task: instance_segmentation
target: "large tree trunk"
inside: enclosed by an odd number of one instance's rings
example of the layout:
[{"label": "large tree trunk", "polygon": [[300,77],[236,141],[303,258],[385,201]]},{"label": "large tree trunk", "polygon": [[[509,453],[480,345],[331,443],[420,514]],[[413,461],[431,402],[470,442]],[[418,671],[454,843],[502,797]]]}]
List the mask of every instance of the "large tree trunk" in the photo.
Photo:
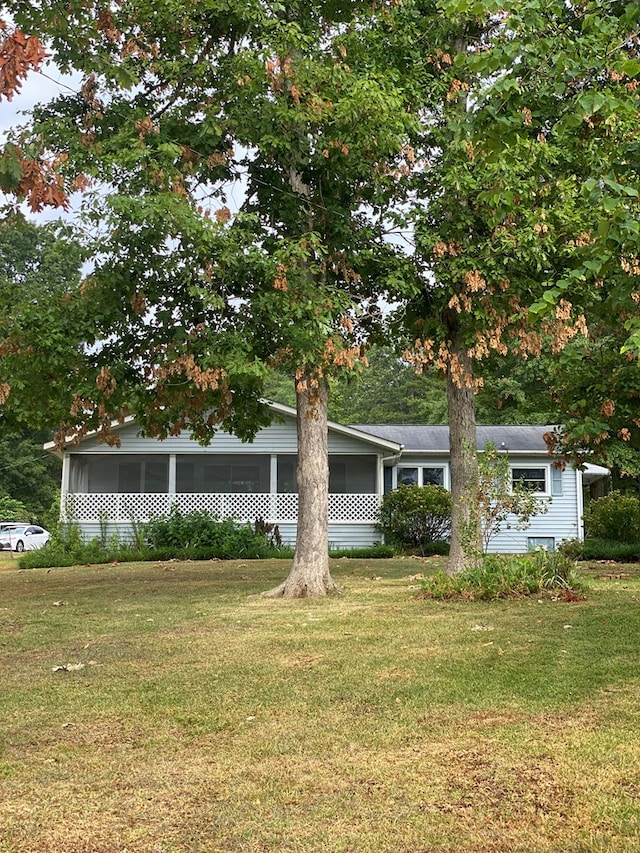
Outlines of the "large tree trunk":
[{"label": "large tree trunk", "polygon": [[296,598],[322,596],[339,589],[330,576],[328,550],[328,499],[329,483],[327,414],[329,389],[325,380],[319,380],[317,385],[310,377],[304,377],[297,382],[297,425],[298,447],[297,479],[298,483],[298,511],[296,548],[293,562],[289,575],[282,584],[264,595],[275,597]]},{"label": "large tree trunk", "polygon": [[476,563],[481,552],[480,526],[477,505],[477,481],[478,475],[475,412],[475,392],[473,380],[473,361],[458,339],[458,334],[453,334],[450,343],[451,347],[447,371],[447,390],[450,448],[450,464],[452,507],[452,517],[450,551],[446,572],[451,575],[460,572]]}]

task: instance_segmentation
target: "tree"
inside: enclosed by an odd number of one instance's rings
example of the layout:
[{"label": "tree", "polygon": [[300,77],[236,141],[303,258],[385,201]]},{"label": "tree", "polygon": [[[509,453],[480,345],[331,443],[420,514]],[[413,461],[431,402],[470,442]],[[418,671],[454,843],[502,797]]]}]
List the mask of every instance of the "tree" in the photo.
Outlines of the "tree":
[{"label": "tree", "polygon": [[628,335],[624,326],[595,321],[590,324],[589,338],[573,342],[551,364],[549,383],[557,405],[566,414],[561,423],[549,438],[556,451],[577,464],[594,461],[607,465],[618,475],[637,478],[640,474],[640,377],[637,354],[625,348]]},{"label": "tree", "polygon": [[0,422],[3,432],[27,429],[50,429],[53,422],[67,413],[65,403],[77,380],[77,372],[84,357],[84,343],[89,332],[86,306],[76,297],[82,260],[81,248],[70,236],[68,227],[55,224],[37,226],[29,222],[20,214],[9,211],[0,221],[0,402],[2,406]]},{"label": "tree", "polygon": [[[434,374],[417,374],[411,365],[398,356],[390,346],[371,346],[366,350],[368,366],[365,370],[344,373],[331,382],[328,416],[339,423],[362,424],[406,423],[410,424],[429,423],[438,424],[446,421],[446,389],[441,377]],[[278,371],[268,378],[265,388],[266,395],[270,399],[290,405],[295,405],[295,394],[291,377]]]},{"label": "tree", "polygon": [[422,129],[414,144],[423,167],[412,175],[417,269],[423,284],[412,287],[406,317],[411,343],[409,355],[419,365],[434,365],[446,372],[451,448],[451,476],[454,505],[449,572],[458,572],[474,561],[480,534],[473,512],[477,464],[475,448],[475,397],[483,361],[491,354],[537,358],[546,340],[557,354],[574,338],[587,334],[586,317],[604,309],[626,318],[627,346],[637,349],[637,312],[633,310],[638,251],[637,190],[638,103],[637,4],[531,2],[511,4],[507,13],[490,3],[441,2],[441,17],[434,23],[432,4],[403,3],[396,14],[405,21],[402,45],[412,45],[429,32],[430,51],[417,62],[406,46],[400,60],[424,95]]},{"label": "tree", "polygon": [[[36,521],[47,526],[57,520],[59,508],[60,480],[60,461],[50,454],[43,451],[43,443],[51,437],[48,433],[36,431],[5,432],[3,429],[0,438],[0,499],[13,500],[23,507],[22,513],[17,516],[17,520],[27,520]],[[9,519],[6,514],[0,513],[0,519]]]},{"label": "tree", "polygon": [[[52,435],[43,428],[51,425],[52,408],[42,403],[52,394],[58,398],[60,389],[72,384],[72,365],[78,363],[82,353],[81,318],[75,310],[73,295],[79,283],[82,254],[79,246],[70,237],[68,228],[55,223],[38,226],[26,220],[21,214],[8,212],[0,223],[0,388],[15,390],[7,395],[0,413],[0,494],[22,502],[27,517],[44,523],[59,494],[60,466],[58,459],[43,451],[42,446]],[[27,347],[27,358],[20,358],[17,353]],[[59,405],[52,413],[64,414]]]},{"label": "tree", "polygon": [[[55,172],[54,163],[41,159],[13,144],[7,144],[0,153],[0,191],[27,200],[32,211],[40,211],[47,207],[67,207],[68,199],[63,189],[61,180]],[[20,90],[26,78],[31,72],[39,70],[47,55],[41,40],[34,34],[27,35],[17,27],[12,27],[0,18],[0,102],[4,99],[11,101]]]},{"label": "tree", "polygon": [[[110,424],[132,412],[146,432],[160,437],[185,427],[205,443],[220,426],[248,439],[269,417],[259,402],[267,366],[277,366],[295,375],[299,434],[299,534],[292,574],[279,592],[288,595],[324,594],[334,587],[328,571],[326,423],[329,377],[362,362],[359,319],[375,315],[371,272],[391,250],[373,248],[382,189],[393,182],[393,161],[402,162],[407,116],[391,75],[376,67],[366,41],[367,21],[379,8],[372,3],[265,4],[256,0],[230,11],[227,4],[177,8],[171,3],[144,4],[135,1],[107,10],[99,3],[71,3],[63,20],[55,10],[17,1],[9,5],[21,27],[47,38],[59,67],[85,74],[81,91],[36,111],[32,128],[13,142],[55,163],[67,189],[103,185],[109,193],[87,204],[86,219],[101,231],[92,251],[95,267],[79,290],[78,299],[90,307],[94,325],[62,426],[60,437],[97,428],[106,441],[117,441]],[[234,216],[225,202],[229,185],[240,173],[246,178],[246,200]]]},{"label": "tree", "polygon": [[[510,464],[507,454],[498,452],[494,444],[488,442],[478,456],[478,478],[474,508],[481,533],[482,551],[486,553],[492,538],[504,528],[526,529],[532,516],[547,513],[547,501],[535,497],[524,482],[513,482]],[[476,541],[475,530],[471,530],[472,542]]]},{"label": "tree", "polygon": [[12,521],[23,520],[26,514],[26,507],[20,501],[4,495],[0,495],[0,518],[4,521]]}]

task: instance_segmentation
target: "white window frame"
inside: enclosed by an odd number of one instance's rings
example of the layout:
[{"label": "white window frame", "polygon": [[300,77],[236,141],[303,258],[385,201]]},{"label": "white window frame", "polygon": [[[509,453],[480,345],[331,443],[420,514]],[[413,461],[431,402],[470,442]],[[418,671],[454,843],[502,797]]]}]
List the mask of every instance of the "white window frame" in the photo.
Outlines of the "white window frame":
[{"label": "white window frame", "polygon": [[514,469],[525,470],[529,469],[534,470],[544,470],[545,484],[544,490],[531,491],[531,494],[535,496],[551,497],[551,465],[542,463],[536,464],[510,463],[510,487],[513,488],[514,478]]},{"label": "white window frame", "polygon": [[398,478],[398,474],[399,470],[408,469],[418,469],[418,481],[417,486],[430,485],[430,483],[424,483],[424,477],[423,473],[424,469],[441,469],[443,472],[443,487],[450,491],[449,471],[448,464],[444,463],[417,463],[413,464],[409,463],[396,465],[393,469],[392,482],[392,487],[394,490],[399,487]]}]

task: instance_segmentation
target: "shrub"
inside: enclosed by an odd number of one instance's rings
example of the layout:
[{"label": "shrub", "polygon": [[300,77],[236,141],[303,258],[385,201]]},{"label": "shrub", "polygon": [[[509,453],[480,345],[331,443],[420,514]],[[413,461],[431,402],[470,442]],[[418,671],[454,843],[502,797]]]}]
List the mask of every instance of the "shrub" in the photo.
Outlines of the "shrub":
[{"label": "shrub", "polygon": [[254,530],[250,524],[241,524],[231,519],[220,519],[204,510],[184,514],[174,505],[168,514],[154,518],[146,526],[144,533],[146,544],[156,549],[177,548],[210,550],[210,555],[222,558],[234,558],[271,556],[278,550],[268,542],[265,534]]},{"label": "shrub", "polygon": [[450,493],[442,486],[434,485],[419,486],[415,485],[404,485],[385,495],[378,512],[377,527],[384,535],[387,543],[404,548],[418,549],[423,555],[430,544],[447,538],[450,531],[452,502]]},{"label": "shrub", "polygon": [[517,556],[501,555],[485,555],[476,566],[456,575],[449,576],[442,572],[422,581],[422,597],[440,600],[456,599],[469,600],[491,600],[501,598],[521,598],[529,596],[557,596],[571,601],[582,597],[583,585],[578,578],[575,562],[563,554],[543,551],[537,551],[530,554]]},{"label": "shrub", "polygon": [[589,538],[603,541],[623,543],[640,542],[640,502],[636,496],[626,494],[619,491],[612,491],[611,493],[590,503],[587,507],[584,514],[585,529]]},{"label": "shrub", "polygon": [[[122,542],[113,536],[108,542],[103,531],[100,537],[87,542],[83,541],[80,529],[77,525],[61,525],[53,531],[51,541],[45,548],[22,555],[19,560],[20,568],[42,568],[104,563],[172,559],[253,559],[291,556],[291,549],[273,546],[264,534],[258,533],[248,524],[240,524],[229,519],[221,521],[205,512],[183,514],[175,508],[166,516],[156,518],[139,530],[134,542]],[[142,533],[146,541],[139,541]]]},{"label": "shrub", "polygon": [[94,539],[88,542],[83,540],[80,528],[75,524],[58,524],[52,532],[50,542],[43,548],[23,553],[18,561],[20,568],[43,568],[109,562],[109,553],[101,539]]},{"label": "shrub", "polygon": [[0,495],[0,520],[15,521],[26,520],[28,516],[26,509],[23,503],[6,495]]},{"label": "shrub", "polygon": [[582,561],[595,560],[609,560],[619,562],[640,562],[640,542],[633,543],[625,542],[613,542],[595,539],[586,539],[582,542],[575,540],[563,543],[560,547],[560,551],[573,559]]},{"label": "shrub", "polygon": [[346,558],[369,559],[375,559],[392,558],[395,554],[395,549],[387,545],[375,545],[367,547],[357,548],[329,549],[329,556],[332,558]]},{"label": "shrub", "polygon": [[[476,505],[472,509],[472,516],[476,516],[480,527],[483,553],[487,553],[491,539],[498,535],[504,529],[527,530],[532,515],[545,514],[548,509],[548,501],[535,496],[523,481],[512,483],[512,473],[508,455],[498,451],[494,443],[487,442],[482,452],[477,455],[478,471],[476,493]],[[472,543],[475,538],[475,522],[468,537]]]}]

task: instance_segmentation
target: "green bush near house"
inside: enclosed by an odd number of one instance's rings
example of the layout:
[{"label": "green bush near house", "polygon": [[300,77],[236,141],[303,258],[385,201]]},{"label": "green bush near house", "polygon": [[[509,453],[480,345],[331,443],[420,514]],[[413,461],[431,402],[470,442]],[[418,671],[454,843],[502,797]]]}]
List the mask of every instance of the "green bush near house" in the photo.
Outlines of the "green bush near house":
[{"label": "green bush near house", "polygon": [[605,560],[619,562],[640,562],[640,542],[633,543],[627,542],[616,542],[597,539],[585,539],[584,541],[572,540],[561,544],[560,551],[572,559],[580,561]]},{"label": "green bush near house", "polygon": [[477,566],[450,577],[441,571],[421,583],[421,597],[438,600],[491,600],[503,598],[523,598],[531,596],[548,597],[558,596],[570,600],[581,596],[585,588],[578,576],[575,562],[564,554],[544,551],[538,551],[525,555],[486,555],[480,559]]},{"label": "green bush near house", "polygon": [[[104,534],[88,542],[83,540],[80,528],[73,524],[60,524],[53,530],[51,542],[43,549],[24,553],[17,561],[20,568],[43,568],[176,559],[189,560],[291,558],[294,550],[289,546],[274,544],[273,531],[258,521],[255,526],[240,524],[230,519],[221,520],[205,512],[200,511],[184,514],[175,508],[168,515],[155,518],[145,525],[139,525],[133,542],[122,541],[116,536],[108,537]],[[366,548],[329,550],[330,556],[369,559],[382,559],[394,556],[395,548],[384,545],[377,545]]]},{"label": "green bush near house", "polygon": [[121,541],[117,537],[102,536],[85,543],[78,525],[61,525],[53,532],[51,542],[44,548],[23,554],[19,561],[20,568],[42,568],[115,562],[162,560],[178,558],[195,560],[218,559],[261,559],[291,556],[291,548],[273,545],[266,534],[257,531],[249,524],[240,524],[230,519],[221,520],[203,511],[184,514],[174,507],[169,514],[155,518],[145,525],[140,525],[133,543]]},{"label": "green bush near house", "polygon": [[268,543],[267,535],[260,533],[249,524],[241,524],[231,519],[222,519],[203,510],[185,513],[173,506],[168,514],[156,517],[146,524],[142,532],[145,544],[154,549],[210,549],[212,556],[229,559],[249,557],[253,558],[271,556],[278,550]]},{"label": "green bush near house", "polygon": [[395,557],[396,549],[388,545],[373,545],[368,547],[354,548],[330,548],[329,553],[330,557],[336,559],[340,558],[365,559],[386,559]]},{"label": "green bush near house", "polygon": [[400,548],[418,550],[421,554],[440,553],[429,549],[436,543],[440,543],[448,537],[450,531],[452,502],[450,493],[443,486],[433,485],[420,486],[414,485],[403,485],[393,491],[385,495],[378,511],[377,527],[383,534],[387,543]]},{"label": "green bush near house", "polygon": [[605,542],[622,543],[640,543],[640,500],[635,496],[616,490],[603,497],[593,501],[586,507],[584,514],[584,521],[587,538]]}]

